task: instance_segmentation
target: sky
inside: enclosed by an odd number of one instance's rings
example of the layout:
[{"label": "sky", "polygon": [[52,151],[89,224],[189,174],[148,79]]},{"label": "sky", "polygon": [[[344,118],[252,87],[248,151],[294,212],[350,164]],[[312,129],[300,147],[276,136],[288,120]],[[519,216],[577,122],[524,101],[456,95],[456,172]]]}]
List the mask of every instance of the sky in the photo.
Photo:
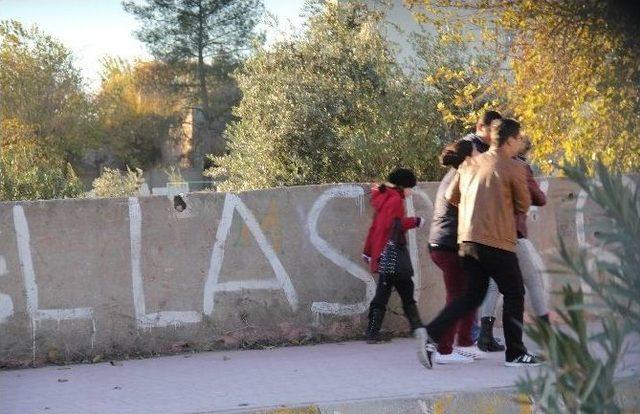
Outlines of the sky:
[{"label": "sky", "polygon": [[[41,30],[57,39],[73,52],[76,64],[81,71],[89,88],[95,90],[99,86],[100,60],[106,55],[117,56],[130,60],[150,57],[143,44],[136,39],[133,33],[139,26],[135,18],[124,11],[119,0],[0,0],[0,20],[13,19],[29,26],[36,24]],[[277,30],[265,25],[268,42],[272,42],[279,34],[300,26],[303,20],[300,15],[305,0],[263,0],[266,10],[278,19],[279,25]]]}]

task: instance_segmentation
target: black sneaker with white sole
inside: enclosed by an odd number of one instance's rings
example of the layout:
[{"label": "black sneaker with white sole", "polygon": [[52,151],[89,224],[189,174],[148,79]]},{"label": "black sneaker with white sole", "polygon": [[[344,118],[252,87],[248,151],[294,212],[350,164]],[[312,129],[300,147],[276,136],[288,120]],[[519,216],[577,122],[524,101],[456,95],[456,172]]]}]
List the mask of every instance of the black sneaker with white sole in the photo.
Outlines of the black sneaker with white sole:
[{"label": "black sneaker with white sole", "polygon": [[541,360],[537,356],[526,353],[520,355],[513,359],[509,361],[509,360],[505,362],[505,366],[510,367],[533,367],[541,365]]},{"label": "black sneaker with white sole", "polygon": [[414,334],[418,341],[418,358],[421,363],[425,368],[430,369],[433,367],[433,358],[436,352],[436,345],[434,341],[430,338],[425,328],[423,327],[415,330]]}]

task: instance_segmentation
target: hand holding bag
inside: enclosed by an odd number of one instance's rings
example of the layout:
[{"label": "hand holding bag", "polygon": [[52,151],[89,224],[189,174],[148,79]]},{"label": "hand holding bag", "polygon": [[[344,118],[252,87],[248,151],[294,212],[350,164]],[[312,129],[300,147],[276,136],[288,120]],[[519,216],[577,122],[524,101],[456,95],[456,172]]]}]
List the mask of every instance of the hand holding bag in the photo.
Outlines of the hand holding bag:
[{"label": "hand holding bag", "polygon": [[402,236],[401,223],[400,218],[395,218],[392,226],[391,233],[380,257],[378,267],[379,274],[384,274],[387,278],[401,277],[410,278],[413,274],[413,270],[408,250],[405,243],[401,243],[403,238]]}]

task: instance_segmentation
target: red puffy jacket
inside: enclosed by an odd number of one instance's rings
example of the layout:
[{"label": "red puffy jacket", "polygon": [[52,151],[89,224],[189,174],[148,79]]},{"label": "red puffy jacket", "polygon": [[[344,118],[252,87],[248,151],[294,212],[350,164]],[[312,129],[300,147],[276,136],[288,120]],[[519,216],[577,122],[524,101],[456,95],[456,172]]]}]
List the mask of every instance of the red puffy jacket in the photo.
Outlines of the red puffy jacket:
[{"label": "red puffy jacket", "polygon": [[363,252],[364,255],[370,258],[370,266],[373,273],[377,272],[380,256],[390,236],[394,219],[398,217],[401,221],[403,234],[401,239],[404,239],[404,233],[408,230],[420,226],[420,218],[416,217],[406,217],[404,202],[404,192],[396,188],[384,185],[372,188],[371,197],[371,203],[374,209],[373,221],[367,236]]}]

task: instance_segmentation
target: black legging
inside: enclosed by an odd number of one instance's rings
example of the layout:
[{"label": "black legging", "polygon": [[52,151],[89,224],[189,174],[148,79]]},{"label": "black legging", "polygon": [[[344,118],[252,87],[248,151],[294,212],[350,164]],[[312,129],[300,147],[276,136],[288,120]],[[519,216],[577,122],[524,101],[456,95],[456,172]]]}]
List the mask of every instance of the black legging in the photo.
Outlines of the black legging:
[{"label": "black legging", "polygon": [[409,321],[412,331],[422,326],[418,313],[416,303],[413,297],[414,291],[414,284],[411,278],[406,276],[400,277],[396,275],[389,277],[380,273],[378,281],[375,295],[370,304],[370,311],[373,309],[379,309],[385,312],[393,287],[397,290],[401,299],[405,315]]}]

